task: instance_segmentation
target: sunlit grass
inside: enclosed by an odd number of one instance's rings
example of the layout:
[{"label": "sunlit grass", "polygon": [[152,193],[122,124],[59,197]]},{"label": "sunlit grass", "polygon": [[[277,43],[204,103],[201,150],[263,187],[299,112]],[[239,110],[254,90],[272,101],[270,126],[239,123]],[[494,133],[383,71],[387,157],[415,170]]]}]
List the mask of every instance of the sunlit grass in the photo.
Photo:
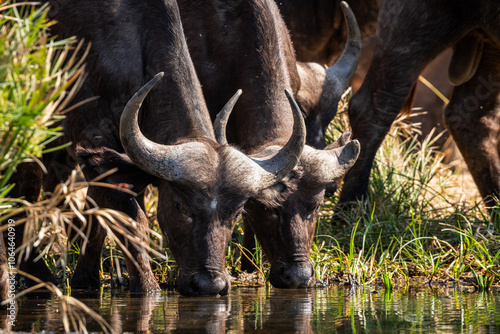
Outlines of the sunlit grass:
[{"label": "sunlit grass", "polygon": [[[496,215],[490,215],[483,205],[474,185],[466,175],[453,173],[451,169],[442,163],[443,155],[433,146],[436,139],[431,134],[422,140],[418,138],[419,131],[400,118],[394,125],[377,154],[371,176],[368,195],[365,200],[354,205],[345,207],[336,205],[338,198],[334,196],[325,202],[313,249],[319,245],[327,253],[334,250],[343,257],[322,258],[322,264],[314,264],[322,267],[329,266],[332,270],[330,276],[349,281],[347,274],[355,276],[357,282],[365,284],[378,283],[391,289],[395,283],[410,284],[417,278],[425,283],[450,282],[457,284],[465,283],[463,278],[475,277],[476,286],[489,288],[500,281],[500,237]],[[339,137],[348,126],[346,115],[341,113],[330,127],[330,142]],[[492,211],[498,211],[498,205]]]},{"label": "sunlit grass", "polygon": [[6,197],[10,188],[9,180],[17,165],[29,158],[36,161],[49,150],[46,146],[62,135],[57,123],[63,118],[62,114],[80,86],[83,68],[82,63],[83,59],[75,56],[81,45],[72,39],[56,41],[48,35],[47,31],[52,23],[46,19],[47,7],[25,6],[21,3],[12,5],[10,0],[0,3],[0,111],[0,182],[0,198]]}]

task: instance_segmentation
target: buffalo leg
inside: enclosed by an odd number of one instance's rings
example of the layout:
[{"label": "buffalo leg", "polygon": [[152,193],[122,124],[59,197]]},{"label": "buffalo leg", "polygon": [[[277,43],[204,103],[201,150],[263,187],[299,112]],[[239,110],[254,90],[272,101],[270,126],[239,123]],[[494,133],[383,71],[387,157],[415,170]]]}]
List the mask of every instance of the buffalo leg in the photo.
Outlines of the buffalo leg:
[{"label": "buffalo leg", "polygon": [[[442,3],[437,2],[419,1],[404,2],[389,0],[383,3],[379,20],[377,47],[370,67],[363,84],[350,103],[349,116],[354,138],[358,139],[361,145],[360,157],[345,177],[340,202],[350,202],[364,197],[367,191],[371,167],[376,153],[396,117],[409,99],[419,74],[427,64],[450,44],[458,40],[467,29],[459,24],[460,18],[446,9],[446,0]],[[426,24],[422,25],[421,18],[424,12],[427,16]]]},{"label": "buffalo leg", "polygon": [[500,64],[498,60],[500,56],[500,51],[489,44],[485,44],[482,58],[475,75],[471,80],[455,88],[450,102],[445,110],[445,122],[464,158],[479,190],[487,206],[494,205],[493,196],[500,196],[500,165],[499,146],[500,124]]},{"label": "buffalo leg", "polygon": [[[18,165],[11,181],[16,185],[8,195],[14,198],[22,197],[27,201],[31,203],[37,203],[41,189],[43,174],[42,170],[36,162],[25,162]],[[31,250],[27,257],[25,255],[20,259],[19,268],[24,271],[38,278],[43,281],[57,283],[53,275],[46,265],[43,260],[35,260],[39,253],[35,250]],[[15,227],[15,238],[16,250],[21,246],[24,238],[24,224],[20,224]],[[23,214],[12,218],[14,221],[27,217]],[[26,279],[26,283],[30,285],[36,284],[30,279]]]},{"label": "buffalo leg", "polygon": [[[99,289],[100,277],[99,275],[101,250],[106,236],[106,232],[101,227],[94,217],[88,217],[90,231],[83,230],[88,236],[88,243],[82,248],[78,259],[76,268],[71,280],[71,288],[92,289]],[[92,196],[92,187],[90,187],[87,196],[91,197],[94,201],[96,196]],[[83,243],[80,239],[79,242],[80,247],[82,247]]]},{"label": "buffalo leg", "polygon": [[[90,239],[84,253],[80,255],[75,272],[72,279],[72,286],[77,287],[81,287],[98,286],[99,282],[100,253],[106,235],[102,229],[95,221],[92,225],[92,230],[90,234]],[[89,196],[101,207],[109,208],[123,212],[128,215],[137,222],[139,230],[148,228],[148,221],[143,211],[134,197],[122,192],[105,188],[89,187]],[[129,244],[127,249],[130,253],[132,258],[124,254],[129,274],[130,287],[131,291],[155,291],[159,290],[159,286],[152,272],[150,264],[147,255]],[[148,244],[145,239],[143,244]]]},{"label": "buffalo leg", "polygon": [[[49,170],[48,174],[44,175],[42,170],[36,162],[25,162],[18,165],[10,181],[16,185],[9,194],[10,197],[16,198],[21,197],[32,204],[38,201],[43,179],[45,191],[52,191],[57,183],[68,176],[74,167],[74,163],[64,164],[65,168],[59,168],[59,173],[54,173],[53,169],[54,165],[55,157],[60,157],[69,158],[65,150],[61,150],[45,155],[44,156],[44,162]],[[45,264],[43,260],[35,261],[38,254],[36,251],[32,250],[27,257],[24,256],[20,259],[19,268],[24,271],[38,278],[42,281],[56,283],[56,280],[52,273]],[[24,224],[20,224],[15,227],[16,233],[15,239],[16,249],[20,247],[23,241],[24,235]],[[0,254],[1,261],[3,261],[5,256],[5,243],[2,237],[1,243]],[[11,218],[15,221],[26,217],[26,214]],[[30,285],[36,284],[30,279],[26,279],[26,283]],[[47,186],[47,180],[49,180],[49,186]],[[57,182],[55,176],[57,174]]]}]

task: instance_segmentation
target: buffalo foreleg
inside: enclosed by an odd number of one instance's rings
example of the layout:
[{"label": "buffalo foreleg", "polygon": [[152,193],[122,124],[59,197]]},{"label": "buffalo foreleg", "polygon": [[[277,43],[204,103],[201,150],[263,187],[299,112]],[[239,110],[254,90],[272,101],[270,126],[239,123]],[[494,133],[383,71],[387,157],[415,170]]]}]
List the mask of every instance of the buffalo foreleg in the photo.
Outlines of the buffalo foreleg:
[{"label": "buffalo foreleg", "polygon": [[[379,25],[377,31],[377,45],[370,68],[362,85],[350,103],[349,116],[354,139],[358,139],[361,145],[361,152],[358,160],[345,177],[340,202],[350,202],[364,197],[367,191],[371,167],[377,151],[395,119],[402,109],[409,109],[411,105],[411,94],[419,75],[426,65],[449,45],[456,41],[467,31],[468,27],[462,26],[460,17],[445,9],[446,2],[414,1],[401,1],[386,0],[383,4],[379,17]],[[421,17],[426,16],[425,23]]]},{"label": "buffalo foreleg", "polygon": [[[102,246],[106,235],[101,226],[97,226],[97,223],[94,218],[88,244],[85,250],[79,257],[76,269],[72,279],[72,287],[91,287],[98,286],[99,282],[100,255]],[[137,224],[137,228],[146,231],[148,227],[148,221],[145,214],[134,197],[118,190],[111,189],[100,187],[90,187],[88,195],[102,208],[108,208],[123,212],[132,218]],[[129,282],[131,291],[155,291],[159,290],[159,285],[152,272],[148,257],[144,250],[138,249],[122,237],[120,239],[127,247],[127,249],[131,256],[124,254],[129,275]],[[148,244],[148,240],[142,240],[144,245]]]}]

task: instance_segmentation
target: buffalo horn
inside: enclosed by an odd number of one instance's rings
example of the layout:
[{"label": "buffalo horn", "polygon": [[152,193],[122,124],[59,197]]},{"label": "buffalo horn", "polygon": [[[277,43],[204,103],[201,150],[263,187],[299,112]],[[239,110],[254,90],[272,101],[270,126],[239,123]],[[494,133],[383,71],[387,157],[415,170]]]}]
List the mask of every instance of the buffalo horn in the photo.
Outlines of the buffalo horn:
[{"label": "buffalo horn", "polygon": [[[129,101],[125,107],[120,120],[120,138],[125,151],[135,164],[148,173],[167,180],[177,180],[185,178],[182,165],[191,165],[198,162],[202,163],[204,155],[202,151],[205,144],[194,142],[175,145],[166,145],[155,143],[145,137],[140,130],[137,119],[141,104],[149,92],[159,80],[163,77],[163,73],[159,73],[136,93]],[[300,109],[289,92],[285,91],[292,107],[294,121],[293,132],[286,145],[281,148],[277,153],[271,156],[254,155],[247,157],[253,162],[257,178],[256,189],[261,190],[273,185],[285,177],[297,164],[304,148],[306,131],[304,120]],[[234,104],[239,95],[238,91],[232,99]],[[227,111],[222,113],[230,113]]]},{"label": "buffalo horn", "polygon": [[285,92],[292,109],[294,121],[293,131],[291,136],[287,143],[274,155],[270,157],[258,158],[256,154],[250,157],[265,171],[261,176],[258,186],[260,190],[270,187],[284,178],[287,174],[293,170],[298,162],[304,148],[305,143],[306,129],[302,113],[290,92],[286,88]]},{"label": "buffalo horn", "polygon": [[327,76],[339,82],[341,91],[340,94],[342,94],[348,86],[359,62],[361,49],[361,34],[355,17],[349,5],[345,1],[341,1],[341,7],[347,24],[348,32],[348,36],[345,49],[334,65],[327,70]]},{"label": "buffalo horn", "polygon": [[203,155],[203,144],[195,142],[191,142],[177,145],[165,145],[156,143],[148,139],[142,134],[137,120],[139,111],[142,103],[149,92],[154,86],[163,76],[163,72],[160,72],[137,92],[129,101],[125,107],[120,120],[120,140],[125,151],[134,163],[147,172],[158,177],[168,180],[185,180],[186,176],[183,171],[182,165],[196,164],[197,159]]},{"label": "buffalo horn", "polygon": [[227,145],[226,130],[228,119],[237,101],[242,94],[242,90],[240,88],[231,98],[225,105],[222,110],[218,113],[214,122],[214,129],[215,135],[217,142],[221,145]]}]

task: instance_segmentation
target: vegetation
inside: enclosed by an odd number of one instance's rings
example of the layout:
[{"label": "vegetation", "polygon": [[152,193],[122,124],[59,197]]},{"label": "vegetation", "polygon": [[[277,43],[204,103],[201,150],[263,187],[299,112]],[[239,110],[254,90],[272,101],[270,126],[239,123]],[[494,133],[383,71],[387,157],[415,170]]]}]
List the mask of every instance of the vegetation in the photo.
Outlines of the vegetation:
[{"label": "vegetation", "polygon": [[[315,244],[321,244],[321,252],[331,252],[333,256],[315,265],[330,273],[319,279],[342,280],[343,274],[352,274],[360,284],[381,284],[390,290],[394,285],[419,284],[473,285],[479,290],[491,288],[494,281],[497,287],[500,277],[500,235],[497,215],[498,205],[493,208],[491,216],[483,206],[477,190],[467,171],[454,171],[442,163],[443,155],[433,145],[436,139],[432,133],[426,138],[419,138],[419,129],[401,119],[396,122],[377,155],[372,173],[367,199],[352,206],[343,208],[335,204],[339,198],[334,197],[325,202]],[[330,135],[334,138],[339,137],[339,130],[348,127],[342,114],[332,125]]]},{"label": "vegetation", "polygon": [[[490,215],[480,202],[476,189],[466,172],[453,172],[450,167],[442,164],[442,154],[433,147],[435,137],[419,138],[418,127],[400,118],[377,154],[366,200],[344,208],[338,205],[336,195],[325,201],[311,253],[318,281],[324,284],[343,282],[350,284],[380,284],[390,289],[395,286],[415,282],[429,283],[450,282],[454,284],[473,283],[478,290],[486,290],[498,285],[500,277],[500,245],[499,224],[496,214]],[[2,64],[0,68],[2,91],[2,148],[1,165],[3,193],[8,189],[8,178],[18,163],[27,157],[36,158],[43,152],[46,145],[60,134],[55,122],[60,119],[60,112],[76,89],[66,92],[82,71],[75,59],[65,62],[71,48],[78,47],[72,40],[55,42],[47,38],[46,30],[50,23],[46,21],[44,8],[25,10],[23,20],[20,11],[16,6],[4,6],[2,30]],[[65,231],[73,218],[95,216],[100,224],[110,232],[110,240],[103,251],[102,262],[103,278],[108,277],[109,286],[116,287],[126,283],[122,255],[115,233],[120,233],[122,224],[131,224],[129,219],[111,210],[93,208],[81,198],[87,184],[78,182],[74,172],[72,177],[47,199],[24,208],[4,206],[2,221],[24,209],[29,211],[28,219],[37,223],[29,229],[30,242],[40,246],[46,261],[65,286],[75,266],[79,248],[65,236],[52,231]],[[156,255],[152,260],[160,282],[171,288],[175,283],[176,263],[166,248],[161,247],[161,233],[156,222],[157,196],[151,187],[147,197],[147,213],[150,218]],[[240,273],[242,227],[238,222],[227,252],[228,269],[237,277]],[[345,111],[341,111],[330,128],[327,140],[332,141],[349,127]],[[268,274],[269,266],[258,247],[253,260],[262,279]],[[345,98],[340,105],[340,110],[346,110],[347,103]],[[129,235],[129,241],[138,240],[136,236]],[[499,206],[491,209],[494,214],[500,210]],[[253,284],[262,284],[262,281],[252,279]],[[48,218],[59,217],[57,222]],[[242,283],[241,277],[234,282]]]},{"label": "vegetation", "polygon": [[[427,138],[420,139],[418,125],[409,123],[403,116],[394,125],[377,155],[373,170],[367,199],[354,205],[344,207],[337,205],[338,198],[334,196],[324,202],[315,240],[310,254],[320,286],[334,284],[363,285],[379,285],[389,289],[410,284],[427,286],[459,286],[484,291],[500,285],[500,242],[499,223],[496,217],[500,206],[496,206],[488,213],[468,172],[452,168],[442,163],[443,154],[433,146],[437,138],[432,132]],[[227,251],[228,270],[235,275],[234,284],[263,285],[270,269],[260,248],[251,260],[256,265],[256,274],[250,277],[238,269],[241,256],[242,224],[238,221],[233,236],[233,240]],[[330,142],[339,137],[343,130],[348,128],[347,114],[342,111],[331,125],[328,135]],[[168,286],[172,286],[175,274],[165,275],[165,267],[175,271],[175,263],[165,248],[168,261],[157,261],[158,274]],[[156,199],[152,190],[149,199],[149,216],[154,224]],[[347,104],[343,101],[343,110]]]},{"label": "vegetation", "polygon": [[[62,148],[53,146],[49,147],[61,134],[58,124],[62,119],[69,103],[81,84],[84,58],[74,56],[82,46],[73,39],[57,40],[49,37],[48,30],[53,23],[47,19],[47,7],[29,3],[16,3],[12,1],[1,1],[0,6],[0,223],[12,217],[24,217],[16,220],[16,226],[27,221],[23,246],[18,249],[20,259],[24,251],[34,251],[30,248],[40,246],[43,254],[58,254],[58,263],[65,266],[67,238],[65,225],[74,217],[82,215],[75,205],[75,189],[68,189],[67,184],[75,184],[73,176],[66,185],[62,184],[55,190],[53,196],[39,203],[27,203],[21,198],[8,198],[9,192],[14,188],[11,178],[19,164],[35,160],[43,170],[43,165],[39,159],[42,154]],[[62,303],[64,310],[63,324],[66,332],[70,332],[72,328],[77,331],[85,331],[85,315],[89,315],[100,323],[105,331],[109,332],[110,327],[101,317],[75,298],[63,294],[59,288],[50,283],[41,282],[36,278],[17,270],[18,274],[28,277],[40,283],[16,295],[19,297],[42,286],[52,292]]]},{"label": "vegetation", "polygon": [[[48,151],[47,146],[61,135],[57,123],[63,117],[62,113],[78,88],[80,75],[83,69],[81,65],[82,60],[68,57],[71,49],[78,48],[74,40],[66,40],[56,41],[48,37],[47,30],[51,24],[46,18],[47,9],[31,6],[22,6],[6,1],[0,4],[0,167],[0,198],[5,198],[12,185],[8,187],[9,181],[18,164],[29,159],[37,161],[43,153]],[[55,147],[50,150],[59,149]]]}]

